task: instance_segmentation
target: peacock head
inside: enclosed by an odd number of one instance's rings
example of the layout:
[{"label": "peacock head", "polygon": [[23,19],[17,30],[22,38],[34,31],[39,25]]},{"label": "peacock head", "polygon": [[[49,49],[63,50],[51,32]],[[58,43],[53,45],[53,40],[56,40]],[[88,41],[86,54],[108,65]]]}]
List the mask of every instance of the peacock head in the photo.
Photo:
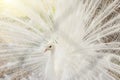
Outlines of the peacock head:
[{"label": "peacock head", "polygon": [[54,41],[49,41],[44,50],[44,54],[45,53],[49,51],[53,53],[55,51],[55,47],[57,42],[53,40]]},{"label": "peacock head", "polygon": [[49,44],[51,45],[48,45],[44,51],[46,53],[48,51],[54,51],[55,47],[53,44]]}]

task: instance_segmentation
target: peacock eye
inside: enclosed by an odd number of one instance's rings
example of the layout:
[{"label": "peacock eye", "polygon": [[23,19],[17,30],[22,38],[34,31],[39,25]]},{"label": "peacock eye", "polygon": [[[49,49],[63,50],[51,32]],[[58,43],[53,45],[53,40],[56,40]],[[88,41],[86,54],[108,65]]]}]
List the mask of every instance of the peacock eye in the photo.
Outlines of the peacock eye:
[{"label": "peacock eye", "polygon": [[49,48],[52,48],[52,45],[50,45]]}]

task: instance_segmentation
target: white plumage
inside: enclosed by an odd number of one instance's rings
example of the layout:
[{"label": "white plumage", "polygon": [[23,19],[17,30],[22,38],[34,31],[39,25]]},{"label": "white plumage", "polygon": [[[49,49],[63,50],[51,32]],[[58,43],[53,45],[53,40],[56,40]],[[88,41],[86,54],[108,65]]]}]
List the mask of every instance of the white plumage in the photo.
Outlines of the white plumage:
[{"label": "white plumage", "polygon": [[4,6],[2,6],[2,10],[0,13],[0,80],[119,80],[120,78],[120,32],[119,34],[120,28],[120,0],[55,0],[57,1],[51,0],[30,0],[32,1],[26,0],[16,0],[10,5],[6,5],[4,1]]}]

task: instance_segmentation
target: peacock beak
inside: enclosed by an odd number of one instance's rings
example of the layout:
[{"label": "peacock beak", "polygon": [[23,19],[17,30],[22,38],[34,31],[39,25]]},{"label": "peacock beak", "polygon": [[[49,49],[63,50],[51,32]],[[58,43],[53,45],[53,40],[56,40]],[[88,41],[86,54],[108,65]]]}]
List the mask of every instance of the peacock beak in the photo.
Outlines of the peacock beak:
[{"label": "peacock beak", "polygon": [[47,48],[44,50],[44,53],[48,52],[46,51],[51,51],[51,49]]},{"label": "peacock beak", "polygon": [[47,47],[44,51],[45,54],[48,50]]}]

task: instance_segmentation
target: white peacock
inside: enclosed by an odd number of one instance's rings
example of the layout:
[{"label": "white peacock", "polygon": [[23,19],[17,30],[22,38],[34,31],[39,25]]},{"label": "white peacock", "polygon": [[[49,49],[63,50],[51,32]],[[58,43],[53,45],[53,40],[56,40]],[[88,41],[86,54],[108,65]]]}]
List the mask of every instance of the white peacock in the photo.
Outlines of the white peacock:
[{"label": "white peacock", "polygon": [[120,78],[120,0],[0,0],[0,7],[0,80],[119,80]]}]

